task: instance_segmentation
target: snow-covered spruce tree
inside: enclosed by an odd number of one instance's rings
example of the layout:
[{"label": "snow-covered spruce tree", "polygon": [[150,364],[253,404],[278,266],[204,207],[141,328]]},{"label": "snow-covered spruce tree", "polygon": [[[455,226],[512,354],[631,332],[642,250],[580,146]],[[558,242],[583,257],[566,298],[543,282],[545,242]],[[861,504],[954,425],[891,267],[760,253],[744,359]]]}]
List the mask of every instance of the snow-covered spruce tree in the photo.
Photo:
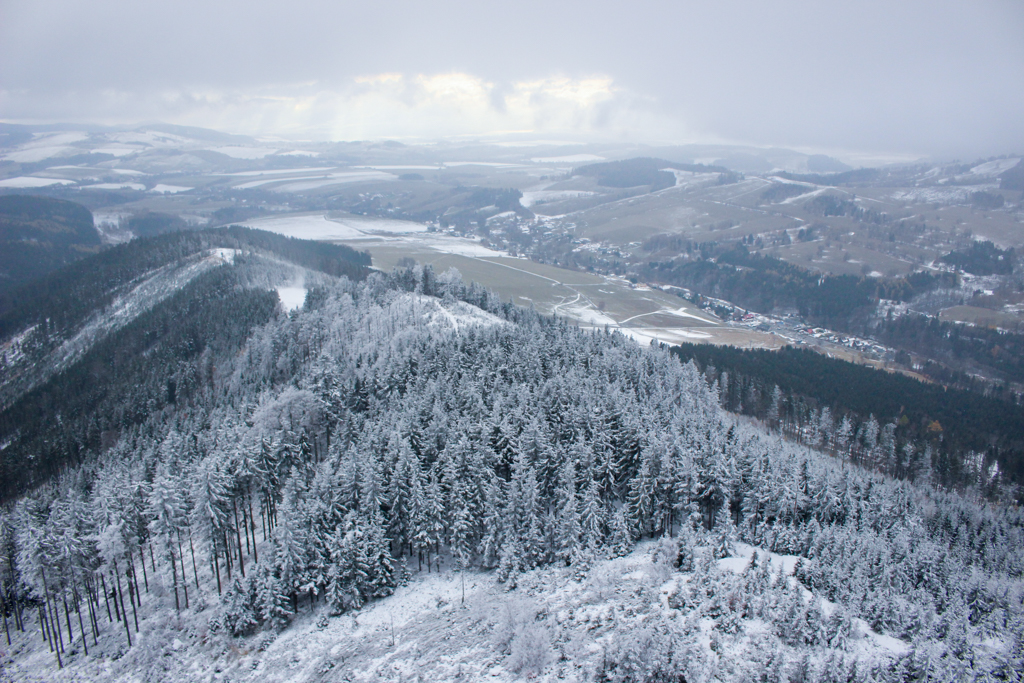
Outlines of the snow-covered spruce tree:
[{"label": "snow-covered spruce tree", "polygon": [[179,526],[184,523],[186,512],[180,479],[171,473],[169,465],[160,460],[149,498],[148,515],[150,519],[149,530],[160,549],[160,554],[164,562],[161,569],[169,575],[171,585],[175,598],[175,608],[180,611],[184,604],[178,592],[184,578],[179,565],[176,537]]},{"label": "snow-covered spruce tree", "polygon": [[260,616],[257,611],[258,597],[254,580],[236,577],[223,595],[220,614],[211,625],[217,628],[222,627],[235,636],[248,635],[257,629],[260,623]]},{"label": "snow-covered spruce tree", "polygon": [[552,525],[556,531],[556,555],[558,559],[569,565],[580,549],[581,531],[581,523],[576,484],[576,463],[570,458],[565,461],[562,466],[559,479],[559,484],[556,494],[556,513],[557,521]]},{"label": "snow-covered spruce tree", "polygon": [[220,554],[225,551],[222,541],[226,532],[228,517],[228,478],[223,470],[223,466],[219,458],[210,457],[201,461],[192,471],[190,493],[192,500],[190,526],[196,530],[195,540],[206,548],[216,581],[218,594],[222,592],[222,583]]},{"label": "snow-covered spruce tree", "polygon": [[253,576],[253,584],[255,589],[259,620],[276,629],[282,629],[288,624],[294,614],[291,597],[291,587],[272,567],[266,564],[260,564]]},{"label": "snow-covered spruce tree", "polygon": [[308,582],[307,570],[309,566],[309,541],[308,537],[309,521],[305,516],[305,510],[302,504],[304,481],[293,467],[292,474],[288,478],[284,487],[283,497],[278,510],[278,523],[274,531],[273,571],[269,573],[274,577],[272,588],[268,578],[267,590],[284,591],[293,607],[297,600],[297,594]]}]

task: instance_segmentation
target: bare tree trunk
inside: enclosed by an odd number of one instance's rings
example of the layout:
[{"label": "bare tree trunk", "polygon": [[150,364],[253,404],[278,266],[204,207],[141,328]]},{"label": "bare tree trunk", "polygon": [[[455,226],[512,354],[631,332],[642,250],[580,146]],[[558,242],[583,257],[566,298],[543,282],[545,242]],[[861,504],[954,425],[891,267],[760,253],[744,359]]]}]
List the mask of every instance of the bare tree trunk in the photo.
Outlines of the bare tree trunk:
[{"label": "bare tree trunk", "polygon": [[222,590],[220,570],[219,564],[218,553],[214,542],[211,539],[211,552],[213,559],[217,582],[218,592],[218,596],[222,595]]},{"label": "bare tree trunk", "polygon": [[235,529],[238,552],[239,569],[243,579],[245,576],[244,562],[241,543],[241,537],[239,529],[238,513],[237,510],[236,500],[232,497],[232,503]]},{"label": "bare tree trunk", "polygon": [[121,590],[120,579],[116,571],[116,563],[114,574],[116,582],[115,606],[119,595],[120,599],[120,604],[121,612],[124,616],[123,623],[125,628],[128,645],[130,648],[132,644],[130,634],[130,626],[129,626],[123,600],[123,591]]},{"label": "bare tree trunk", "polygon": [[241,505],[240,505],[242,513],[242,528],[245,533],[245,539],[246,553],[252,558],[252,551],[250,547],[250,542],[248,530],[248,524],[246,516],[245,495],[243,492]]},{"label": "bare tree trunk", "polygon": [[74,639],[72,626],[70,618],[70,615],[66,599],[66,593],[62,593],[61,597],[65,614],[68,633],[68,642],[69,646],[72,644]]},{"label": "bare tree trunk", "polygon": [[[109,599],[109,592],[105,585],[105,580],[104,576],[100,573],[101,583],[101,587],[104,595],[106,607],[108,614],[108,620],[112,623],[115,621],[111,613]],[[116,602],[115,604],[115,613],[116,611]]]},{"label": "bare tree trunk", "polygon": [[[133,615],[136,633],[139,633],[139,626],[138,622],[136,604],[139,600],[137,585],[133,584],[132,576],[130,574],[126,576],[129,589],[130,601],[133,608]],[[133,566],[131,574],[134,574],[134,568]],[[141,606],[140,601],[138,606]]]},{"label": "bare tree trunk", "polygon": [[200,588],[197,567],[195,557],[194,546],[191,533],[191,528],[189,525],[188,529],[188,533],[190,546],[190,553],[192,561],[194,571],[194,575],[196,584],[196,589],[199,590]]},{"label": "bare tree trunk", "polygon": [[268,541],[267,540],[267,533],[266,512],[265,505],[263,499],[260,502],[260,513],[262,534],[264,542]]},{"label": "bare tree trunk", "polygon": [[[51,625],[51,639],[54,625],[56,629],[57,640],[53,644],[58,662],[59,668],[63,669],[60,653],[63,648],[63,642],[60,630],[59,620],[53,619]],[[45,578],[45,571],[41,569],[41,575],[44,587],[44,598],[47,610],[47,621],[51,621],[49,608],[50,602],[48,588]],[[54,616],[56,613],[56,609],[54,605]]]},{"label": "bare tree trunk", "polygon": [[53,651],[53,647],[43,610],[43,606],[39,606],[39,623],[43,639],[49,646],[52,652]]},{"label": "bare tree trunk", "polygon": [[[13,596],[14,612],[17,627],[21,632],[25,631],[24,621],[21,614],[20,603],[17,598],[17,589],[15,587],[14,598]],[[8,559],[9,568],[12,580],[12,586],[15,586],[14,577],[15,575],[12,554],[9,554]]]},{"label": "bare tree trunk", "polygon": [[47,615],[46,619],[49,626],[49,630],[51,642],[51,651],[54,652],[57,660],[59,669],[63,669],[61,654],[61,647],[59,642],[53,642],[53,626],[50,622],[49,612],[47,606]]},{"label": "bare tree trunk", "polygon": [[230,546],[228,542],[227,530],[222,530],[222,537],[224,546],[225,566],[227,574],[227,580],[230,584],[232,578],[231,573],[232,564],[230,554]]},{"label": "bare tree trunk", "polygon": [[255,532],[256,528],[252,510],[252,497],[250,493],[247,499],[250,525],[250,531],[252,536],[253,550],[253,558],[255,563],[258,563],[258,552],[256,546],[256,539]]},{"label": "bare tree trunk", "polygon": [[187,589],[187,582],[184,564],[180,530],[180,527],[177,531],[177,535],[179,550],[179,560],[182,571],[182,582],[187,610],[189,607],[189,601]]},{"label": "bare tree trunk", "polygon": [[7,617],[7,597],[5,592],[2,587],[2,583],[0,583],[0,601],[2,601],[2,605],[0,609],[3,613],[3,619],[6,637],[8,645],[9,647],[11,645],[11,641]]},{"label": "bare tree trunk", "polygon": [[[134,585],[134,595],[140,607],[141,607],[141,594],[137,580],[137,574],[134,563],[134,555],[129,548],[128,554],[130,573],[130,578]],[[144,566],[144,560],[143,562],[143,568]]]},{"label": "bare tree trunk", "polygon": [[140,545],[140,561],[142,568],[144,579],[144,583],[146,592],[149,593],[148,584],[148,577],[146,573],[145,565],[144,560],[144,553]]},{"label": "bare tree trunk", "polygon": [[94,645],[98,645],[98,621],[95,612],[93,591],[87,576],[85,580],[86,595],[90,621],[94,639]]},{"label": "bare tree trunk", "polygon": [[172,579],[175,597],[176,611],[180,615],[180,607],[178,587],[177,568],[177,564],[174,558],[173,551],[173,546],[168,545],[169,558],[172,569]]},{"label": "bare tree trunk", "polygon": [[80,606],[80,601],[78,598],[77,586],[73,586],[73,591],[72,596],[79,622],[82,635],[83,646],[86,656],[88,656],[87,635],[81,613]]}]

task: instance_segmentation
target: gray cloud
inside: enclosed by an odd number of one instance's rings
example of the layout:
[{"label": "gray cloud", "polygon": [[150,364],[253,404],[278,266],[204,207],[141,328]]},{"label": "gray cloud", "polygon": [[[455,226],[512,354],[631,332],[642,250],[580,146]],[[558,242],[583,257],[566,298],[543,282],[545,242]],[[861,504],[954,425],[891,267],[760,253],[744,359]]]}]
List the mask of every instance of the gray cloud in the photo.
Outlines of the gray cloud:
[{"label": "gray cloud", "polygon": [[[182,0],[166,3],[4,0],[0,8],[0,117],[6,120],[120,122],[157,119],[262,134],[395,137],[445,135],[522,127],[655,141],[715,140],[853,151],[868,150],[967,157],[1023,150],[1024,5],[1014,1],[789,2],[519,2],[513,3],[423,2],[344,3]],[[465,75],[454,91],[438,85],[450,74]],[[391,84],[365,79],[389,72],[403,77]],[[596,83],[606,83],[607,93],[583,92]]]}]

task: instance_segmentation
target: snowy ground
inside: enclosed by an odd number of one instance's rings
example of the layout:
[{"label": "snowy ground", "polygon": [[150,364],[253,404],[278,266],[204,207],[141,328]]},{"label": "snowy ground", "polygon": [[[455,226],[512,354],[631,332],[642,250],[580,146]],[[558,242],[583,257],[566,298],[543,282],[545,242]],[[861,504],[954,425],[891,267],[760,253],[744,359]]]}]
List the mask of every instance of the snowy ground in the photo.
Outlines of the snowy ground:
[{"label": "snowy ground", "polygon": [[470,239],[442,236],[424,236],[415,237],[416,243],[442,253],[478,258],[492,258],[509,256],[504,252],[498,251],[484,246],[478,242]]},{"label": "snowy ground", "polygon": [[427,226],[414,222],[349,215],[328,218],[321,214],[292,214],[249,221],[243,224],[247,227],[263,230],[295,238],[325,241],[330,240],[345,240],[366,238],[378,233],[395,234],[425,232]]},{"label": "snowy ground", "polygon": [[100,212],[98,211],[93,213],[94,226],[99,233],[101,238],[105,243],[116,244],[126,242],[132,239],[133,235],[127,228],[121,226],[121,222],[128,217],[128,214],[115,211],[110,211]]},{"label": "snowy ground", "polygon": [[[713,620],[687,608],[672,607],[674,597],[696,575],[677,572],[653,557],[656,542],[646,542],[625,557],[597,561],[589,571],[579,574],[572,568],[553,566],[524,573],[513,591],[496,580],[495,572],[467,571],[464,575],[446,566],[428,573],[424,567],[393,594],[342,616],[328,617],[323,607],[301,599],[297,617],[283,632],[263,631],[244,639],[210,632],[209,621],[216,613],[216,595],[191,595],[190,607],[176,616],[173,599],[150,578],[152,591],[143,596],[139,634],[131,628],[134,647],[127,648],[124,627],[101,614],[101,634],[86,657],[80,646],[81,637],[64,652],[62,671],[41,638],[33,616],[26,634],[14,633],[14,644],[1,653],[6,675],[18,681],[225,681],[261,683],[275,681],[448,681],[591,680],[612,642],[655,623],[689,629],[704,670],[716,673],[716,680],[740,680],[745,673],[743,656],[756,656],[772,626],[756,619],[745,619],[738,634],[717,631]],[[846,652],[866,663],[881,662],[908,649],[906,642],[874,633],[863,621],[856,620]],[[716,572],[744,572],[755,549],[738,543],[734,557],[717,561]],[[797,558],[757,550],[759,557],[791,574]],[[785,656],[792,665],[806,653],[821,660],[826,651],[785,649]],[[829,614],[834,606],[824,602],[823,610]]]},{"label": "snowy ground", "polygon": [[109,190],[128,189],[140,191],[144,191],[146,189],[144,184],[132,182],[124,182],[122,183],[101,183],[90,185],[82,186],[81,189],[101,190]]},{"label": "snowy ground", "polygon": [[1020,158],[1010,158],[1006,159],[1001,159],[981,164],[970,169],[970,174],[980,176],[984,176],[993,177],[1013,168],[1019,164],[1021,160]]},{"label": "snowy ground", "polygon": [[545,157],[535,157],[530,160],[535,163],[568,163],[572,164],[605,161],[605,157],[592,154],[577,154],[572,155]]},{"label": "snowy ground", "polygon": [[681,171],[670,168],[666,168],[661,170],[672,173],[675,177],[675,188],[683,188],[700,187],[717,183],[721,174],[716,172],[710,173],[699,173],[687,171]]},{"label": "snowy ground", "polygon": [[436,329],[449,329],[457,331],[470,327],[492,327],[498,325],[507,325],[508,323],[494,315],[475,306],[459,301],[444,303],[435,297],[413,294],[402,294],[390,305],[393,310],[407,309],[427,326]]},{"label": "snowy ground", "polygon": [[623,328],[618,331],[642,344],[648,344],[652,342],[673,344],[698,342],[710,339],[713,335],[708,332],[691,328]]},{"label": "snowy ground", "polygon": [[280,169],[263,169],[259,170],[217,174],[211,174],[217,176],[246,177],[284,175],[322,172],[333,170],[333,166],[327,167],[308,167]]},{"label": "snowy ground", "polygon": [[281,303],[285,310],[291,310],[301,308],[305,301],[307,290],[305,287],[293,286],[280,286],[276,288]]},{"label": "snowy ground", "polygon": [[917,188],[895,191],[891,196],[892,200],[919,203],[958,204],[969,203],[971,193],[982,191],[998,190],[998,183],[983,184],[964,187],[929,187]]},{"label": "snowy ground", "polygon": [[536,205],[552,202],[593,196],[597,193],[592,191],[572,190],[554,191],[540,190],[524,192],[520,202],[523,207],[529,208]]},{"label": "snowy ground", "polygon": [[74,181],[61,179],[34,177],[21,176],[0,180],[0,188],[34,188],[43,187],[60,184],[74,184]]},{"label": "snowy ground", "polygon": [[372,170],[365,171],[344,171],[310,177],[271,179],[247,182],[238,186],[243,189],[256,187],[277,182],[285,183],[271,188],[276,191],[289,192],[301,192],[334,185],[361,182],[394,180],[398,177],[393,174]]},{"label": "snowy ground", "polygon": [[237,159],[260,159],[277,152],[277,149],[240,146],[224,146],[222,147],[211,148],[211,151],[217,152]]},{"label": "snowy ground", "polygon": [[154,193],[173,194],[194,189],[190,187],[163,184],[161,183],[153,187],[150,191]]}]

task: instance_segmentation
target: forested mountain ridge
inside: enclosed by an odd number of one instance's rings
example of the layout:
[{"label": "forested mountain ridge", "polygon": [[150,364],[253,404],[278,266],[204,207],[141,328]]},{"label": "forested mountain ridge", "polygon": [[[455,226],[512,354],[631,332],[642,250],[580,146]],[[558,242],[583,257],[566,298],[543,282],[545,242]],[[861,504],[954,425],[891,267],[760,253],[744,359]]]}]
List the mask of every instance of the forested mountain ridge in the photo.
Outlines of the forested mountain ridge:
[{"label": "forested mountain ridge", "polygon": [[686,344],[671,348],[684,362],[693,359],[718,388],[721,404],[730,411],[754,416],[790,437],[899,478],[936,482],[948,488],[974,487],[992,497],[1018,502],[1024,474],[1024,407],[1016,403],[963,390],[927,383],[896,373],[861,366],[806,349],[787,347],[774,351],[760,349],[746,350],[702,344]]},{"label": "forested mountain ridge", "polygon": [[101,244],[100,236],[93,224],[93,216],[88,209],[74,202],[38,196],[8,195],[0,197],[0,291],[12,289],[92,253],[99,251]]},{"label": "forested mountain ridge", "polygon": [[[389,597],[414,572],[455,566],[468,582],[491,575],[510,591],[533,583],[538,567],[559,567],[591,586],[608,557],[628,554],[639,540],[661,537],[656,563],[675,586],[664,595],[656,582],[623,612],[601,618],[599,631],[583,602],[567,612],[517,622],[485,658],[507,680],[526,674],[600,680],[877,680],[1007,680],[1022,667],[1022,519],[1019,509],[979,504],[957,494],[890,479],[760,431],[723,412],[716,388],[665,350],[641,347],[621,335],[585,331],[501,301],[457,276],[418,268],[370,276],[363,284],[325,276],[291,314],[277,307],[238,325],[230,349],[176,377],[172,401],[165,374],[149,385],[166,391],[163,402],[151,394],[136,402],[151,408],[127,421],[117,405],[94,401],[96,419],[113,419],[119,430],[83,448],[51,484],[30,491],[3,512],[0,575],[17,673],[29,678],[31,665],[67,666],[68,676],[167,680],[210,675],[214,668],[267,681],[260,655],[289,624],[313,610],[318,627],[347,638],[334,614],[362,614],[368,603]],[[291,674],[306,679],[355,671],[345,660],[327,654]],[[738,575],[720,569],[741,542],[756,547],[763,558]],[[889,637],[890,650],[871,649],[859,623]],[[783,575],[763,560],[770,554],[801,558]],[[232,270],[212,269],[202,299]],[[482,677],[479,653],[465,665]]]},{"label": "forested mountain ridge", "polygon": [[240,227],[135,240],[52,274],[36,287],[25,287],[0,316],[7,327],[21,330],[4,343],[0,376],[0,482],[0,497],[6,498],[47,479],[85,451],[96,450],[125,427],[145,419],[150,412],[186,399],[223,358],[237,352],[254,327],[268,322],[279,302],[273,288],[286,283],[314,286],[323,278],[343,273],[357,279],[365,276],[368,257],[348,248],[295,240]]},{"label": "forested mountain ridge", "polygon": [[295,239],[238,226],[224,228],[168,234],[135,240],[114,247],[83,262],[70,265],[17,291],[0,295],[0,339],[5,339],[31,325],[43,322],[60,330],[72,327],[98,308],[110,303],[118,292],[149,272],[200,252],[217,248],[268,251],[299,266],[331,275],[362,279],[370,262],[368,255],[345,246]]}]

